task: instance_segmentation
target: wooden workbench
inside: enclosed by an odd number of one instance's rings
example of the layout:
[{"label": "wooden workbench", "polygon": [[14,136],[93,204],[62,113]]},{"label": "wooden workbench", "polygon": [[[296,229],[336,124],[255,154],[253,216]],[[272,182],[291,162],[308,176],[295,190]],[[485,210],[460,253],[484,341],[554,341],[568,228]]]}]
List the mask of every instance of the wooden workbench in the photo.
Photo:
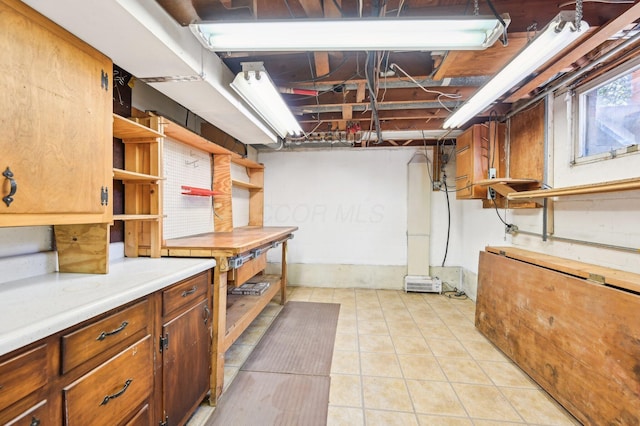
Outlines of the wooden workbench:
[{"label": "wooden workbench", "polygon": [[[251,323],[277,293],[280,289],[280,304],[286,303],[287,264],[286,260],[287,242],[298,228],[294,227],[242,227],[229,232],[216,232],[166,240],[162,255],[178,257],[211,257],[216,259],[216,265],[213,276],[213,328],[211,377],[210,381],[211,387],[210,403],[215,406],[224,386],[224,353]],[[227,295],[228,274],[230,274],[229,259],[249,253],[253,250],[267,248],[275,243],[282,246],[282,263],[280,275],[264,275],[262,280],[271,282],[268,290],[260,296],[247,296]],[[238,276],[247,276],[237,271],[244,267],[251,274],[262,269],[266,262],[266,253],[249,261],[234,272]],[[236,278],[233,283],[238,286],[244,282]]]}]

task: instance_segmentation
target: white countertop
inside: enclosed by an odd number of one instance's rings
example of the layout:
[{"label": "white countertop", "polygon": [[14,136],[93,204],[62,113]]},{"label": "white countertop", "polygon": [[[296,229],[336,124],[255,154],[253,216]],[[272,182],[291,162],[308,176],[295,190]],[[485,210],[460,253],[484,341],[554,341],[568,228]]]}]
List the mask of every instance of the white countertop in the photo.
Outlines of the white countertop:
[{"label": "white countertop", "polygon": [[215,266],[215,260],[195,258],[123,258],[110,263],[107,275],[93,274],[52,273],[0,284],[0,355],[7,353],[134,300],[152,293],[169,285]]}]

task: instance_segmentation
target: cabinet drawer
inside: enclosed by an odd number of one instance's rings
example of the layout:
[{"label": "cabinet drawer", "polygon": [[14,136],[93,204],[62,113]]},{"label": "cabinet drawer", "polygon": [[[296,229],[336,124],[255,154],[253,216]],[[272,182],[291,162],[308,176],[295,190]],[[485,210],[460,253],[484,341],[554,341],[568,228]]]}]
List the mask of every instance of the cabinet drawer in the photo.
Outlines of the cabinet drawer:
[{"label": "cabinet drawer", "polygon": [[128,338],[139,332],[148,328],[150,313],[150,304],[147,299],[137,304],[84,327],[74,332],[63,335],[61,339],[62,345],[62,372],[65,373],[99,354],[110,350],[114,352],[125,345]]},{"label": "cabinet drawer", "polygon": [[207,295],[207,287],[209,284],[209,274],[205,272],[190,278],[175,285],[167,289],[162,292],[163,306],[163,317],[171,313],[184,306],[200,300]]},{"label": "cabinet drawer", "polygon": [[89,425],[93,426],[118,424],[131,417],[134,413],[151,394],[153,386],[153,366],[151,336],[147,336],[67,387],[63,391],[63,397],[65,424],[69,426],[78,425],[82,426]]},{"label": "cabinet drawer", "polygon": [[0,364],[0,410],[5,408],[46,385],[48,380],[47,363],[47,345],[42,345],[1,363]]},{"label": "cabinet drawer", "polygon": [[231,284],[237,287],[245,283],[246,281],[265,269],[267,261],[266,258],[267,254],[266,252],[261,255],[248,261],[238,268],[232,270],[229,277],[230,281],[234,281]]},{"label": "cabinet drawer", "polygon": [[39,403],[25,411],[17,417],[7,423],[6,422],[6,426],[38,426],[42,424],[46,424],[49,417],[47,402],[48,401],[44,400]]}]

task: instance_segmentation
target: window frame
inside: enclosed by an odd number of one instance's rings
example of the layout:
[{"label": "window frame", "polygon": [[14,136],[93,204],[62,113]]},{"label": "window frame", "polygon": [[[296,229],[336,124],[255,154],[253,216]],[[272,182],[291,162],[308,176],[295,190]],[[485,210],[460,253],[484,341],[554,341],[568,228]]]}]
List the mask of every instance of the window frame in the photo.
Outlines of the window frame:
[{"label": "window frame", "polygon": [[609,71],[589,82],[574,89],[572,113],[574,119],[573,140],[573,159],[572,164],[577,165],[584,164],[613,159],[623,156],[632,155],[636,154],[640,152],[640,147],[638,143],[610,151],[581,157],[583,149],[586,133],[586,94],[592,90],[604,85],[617,79],[632,71],[636,68],[640,69],[640,56],[627,62]]}]

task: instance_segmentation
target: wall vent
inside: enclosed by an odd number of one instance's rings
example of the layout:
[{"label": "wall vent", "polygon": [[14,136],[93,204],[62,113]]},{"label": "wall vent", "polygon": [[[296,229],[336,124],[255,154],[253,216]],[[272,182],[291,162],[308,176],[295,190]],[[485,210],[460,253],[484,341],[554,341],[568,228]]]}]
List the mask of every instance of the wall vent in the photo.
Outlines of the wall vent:
[{"label": "wall vent", "polygon": [[405,292],[423,292],[442,293],[442,284],[441,280],[437,277],[406,275],[405,278]]}]

